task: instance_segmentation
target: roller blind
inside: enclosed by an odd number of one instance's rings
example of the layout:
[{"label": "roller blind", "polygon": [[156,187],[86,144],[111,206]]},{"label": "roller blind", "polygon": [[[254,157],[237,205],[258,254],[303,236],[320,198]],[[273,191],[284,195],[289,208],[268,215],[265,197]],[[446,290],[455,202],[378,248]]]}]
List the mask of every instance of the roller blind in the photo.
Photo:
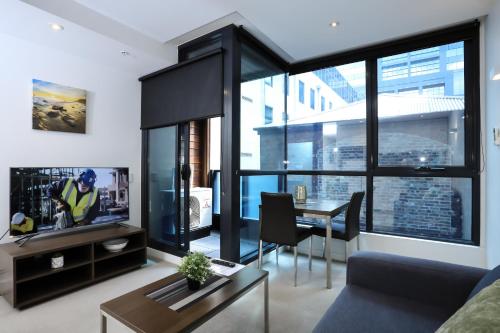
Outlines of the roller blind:
[{"label": "roller blind", "polygon": [[140,78],[142,82],[141,129],[147,129],[167,126],[187,121],[219,116],[223,115],[223,66],[221,49],[208,54],[167,68]]}]

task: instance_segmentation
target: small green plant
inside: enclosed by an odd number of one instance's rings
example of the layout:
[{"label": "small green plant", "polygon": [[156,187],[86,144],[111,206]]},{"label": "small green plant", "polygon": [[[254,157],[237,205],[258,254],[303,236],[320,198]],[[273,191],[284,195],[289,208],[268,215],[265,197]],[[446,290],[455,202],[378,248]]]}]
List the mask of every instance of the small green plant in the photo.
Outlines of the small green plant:
[{"label": "small green plant", "polygon": [[210,262],[208,258],[201,252],[194,252],[183,258],[179,267],[178,270],[181,273],[187,278],[196,281],[200,282],[202,285],[206,280],[207,278],[211,276],[213,272],[210,268]]}]

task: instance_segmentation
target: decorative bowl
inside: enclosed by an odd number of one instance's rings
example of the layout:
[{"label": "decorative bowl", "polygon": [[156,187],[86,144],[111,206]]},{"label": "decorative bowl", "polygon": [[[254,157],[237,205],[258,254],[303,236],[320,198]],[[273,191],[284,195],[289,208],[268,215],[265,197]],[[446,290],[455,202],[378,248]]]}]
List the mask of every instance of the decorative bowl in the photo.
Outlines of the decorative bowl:
[{"label": "decorative bowl", "polygon": [[122,238],[118,238],[120,239],[114,239],[103,242],[102,244],[106,250],[108,250],[110,252],[118,252],[122,251],[123,247],[124,249],[128,243],[128,239]]}]

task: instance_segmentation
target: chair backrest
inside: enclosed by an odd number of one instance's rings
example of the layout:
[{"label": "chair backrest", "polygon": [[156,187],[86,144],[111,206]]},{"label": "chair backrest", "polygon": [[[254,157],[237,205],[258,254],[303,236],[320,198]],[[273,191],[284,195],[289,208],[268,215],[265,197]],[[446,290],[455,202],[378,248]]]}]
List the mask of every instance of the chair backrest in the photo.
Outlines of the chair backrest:
[{"label": "chair backrest", "polygon": [[359,227],[360,219],[360,213],[361,207],[365,192],[356,192],[352,194],[352,195],[348,206],[345,215],[346,239],[350,240],[359,235],[360,231],[360,225]]},{"label": "chair backrest", "polygon": [[273,193],[261,192],[261,200],[262,204],[261,208],[260,225],[260,239],[267,242],[283,245],[296,246],[297,244],[297,230],[294,204],[292,195],[288,193]]}]

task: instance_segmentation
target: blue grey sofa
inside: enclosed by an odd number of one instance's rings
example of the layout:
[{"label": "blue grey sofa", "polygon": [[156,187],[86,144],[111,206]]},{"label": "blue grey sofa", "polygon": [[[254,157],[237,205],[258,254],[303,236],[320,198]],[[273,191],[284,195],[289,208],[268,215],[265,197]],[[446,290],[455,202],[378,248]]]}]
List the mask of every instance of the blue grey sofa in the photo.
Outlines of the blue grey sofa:
[{"label": "blue grey sofa", "polygon": [[314,329],[313,333],[388,332],[406,333],[419,332],[433,332],[462,306],[466,301],[500,277],[500,266],[491,271],[482,269],[440,262],[372,252],[359,252],[348,258],[347,269],[347,283],[345,287]]}]

